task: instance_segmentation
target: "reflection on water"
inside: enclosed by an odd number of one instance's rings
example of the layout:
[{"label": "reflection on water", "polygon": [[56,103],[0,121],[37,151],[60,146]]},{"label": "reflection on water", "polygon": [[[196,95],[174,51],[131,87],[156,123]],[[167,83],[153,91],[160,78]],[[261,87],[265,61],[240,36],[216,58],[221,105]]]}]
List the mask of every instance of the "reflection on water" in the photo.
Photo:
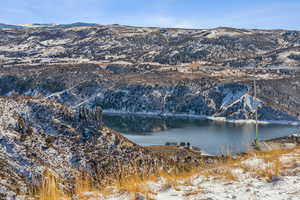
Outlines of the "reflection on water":
[{"label": "reflection on water", "polygon": [[[124,115],[120,116],[114,115],[113,116],[105,115],[104,120],[105,124],[123,133],[128,138],[138,144],[143,145],[161,145],[167,142],[189,142],[193,145],[199,147],[206,152],[212,154],[216,154],[232,152],[233,153],[244,151],[246,150],[254,139],[255,135],[255,124],[235,124],[208,120],[175,118],[169,117],[152,117],[144,116]],[[272,125],[259,125],[260,139],[269,139],[289,135],[289,134],[298,132],[299,127],[295,126],[279,125]]]}]

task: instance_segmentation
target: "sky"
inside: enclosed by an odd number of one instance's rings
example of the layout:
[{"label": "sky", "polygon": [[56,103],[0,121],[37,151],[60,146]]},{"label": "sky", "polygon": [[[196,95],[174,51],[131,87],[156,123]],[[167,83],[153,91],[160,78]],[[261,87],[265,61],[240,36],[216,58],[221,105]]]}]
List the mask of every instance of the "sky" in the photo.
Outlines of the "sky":
[{"label": "sky", "polygon": [[117,24],[137,26],[158,27],[195,28],[213,28],[222,26],[240,28],[277,29],[285,29],[300,30],[300,0],[0,0],[1,4],[0,11],[0,23],[15,24],[50,23],[61,24],[79,22],[85,22],[103,24]]}]

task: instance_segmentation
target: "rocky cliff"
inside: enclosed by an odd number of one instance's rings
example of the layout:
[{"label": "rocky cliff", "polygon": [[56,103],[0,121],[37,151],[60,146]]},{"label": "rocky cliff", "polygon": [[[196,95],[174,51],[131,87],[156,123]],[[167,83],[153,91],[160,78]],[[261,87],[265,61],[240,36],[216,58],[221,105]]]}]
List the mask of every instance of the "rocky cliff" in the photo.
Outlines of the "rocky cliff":
[{"label": "rocky cliff", "polygon": [[[86,108],[81,108],[78,112],[61,104],[40,99],[19,97],[12,98],[0,98],[0,195],[0,199],[14,199],[16,195],[25,197],[31,192],[30,188],[36,185],[40,180],[44,171],[49,170],[63,181],[70,184],[74,179],[74,174],[80,172],[85,172],[92,175],[103,184],[110,179],[118,178],[122,171],[128,171],[146,173],[150,173],[162,164],[161,161],[146,150],[129,141],[118,133],[104,126],[101,122],[101,111],[98,109],[91,110]],[[68,184],[64,184],[65,189],[70,190],[73,188],[68,188]]]},{"label": "rocky cliff", "polygon": [[299,93],[300,87],[299,82],[299,78],[295,76],[281,77],[269,79],[261,79],[257,81],[258,98],[254,100],[253,93],[253,81],[248,77],[235,77],[241,80],[232,80],[232,77],[224,76],[215,77],[204,74],[184,74],[176,72],[156,73],[128,73],[124,72],[115,74],[109,73],[106,69],[102,69],[96,65],[76,65],[74,66],[60,66],[46,67],[41,71],[37,69],[32,70],[28,69],[7,74],[0,77],[0,94],[6,96],[17,94],[29,96],[36,96],[53,101],[59,102],[77,109],[83,106],[93,107],[100,106],[106,111],[140,113],[173,114],[186,114],[202,116],[223,117],[229,119],[254,119],[255,106],[259,107],[258,116],[260,120],[284,120],[293,121],[298,120],[300,99]]}]

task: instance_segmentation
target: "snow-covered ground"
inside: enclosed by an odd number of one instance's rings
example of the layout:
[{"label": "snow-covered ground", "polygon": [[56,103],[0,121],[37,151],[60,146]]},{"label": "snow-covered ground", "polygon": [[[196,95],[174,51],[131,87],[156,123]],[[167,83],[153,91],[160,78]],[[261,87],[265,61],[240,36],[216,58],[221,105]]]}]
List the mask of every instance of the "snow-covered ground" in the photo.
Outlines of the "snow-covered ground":
[{"label": "snow-covered ground", "polygon": [[[163,200],[186,200],[184,199],[193,200],[220,200],[227,199],[250,200],[300,200],[300,172],[298,176],[290,176],[278,177],[278,179],[270,182],[253,178],[248,178],[238,182],[232,181],[216,181],[212,180],[208,181],[204,180],[202,177],[198,177],[193,180],[191,185],[182,185],[175,187],[169,187],[163,186],[159,184],[152,183],[155,190],[152,194],[148,194],[152,199]],[[108,200],[117,200],[126,199],[131,200],[133,195],[127,194],[117,194],[105,198]],[[140,194],[141,199],[148,199],[141,194]],[[98,198],[92,198],[90,200],[95,200]]]},{"label": "snow-covered ground", "polygon": [[[250,157],[236,163],[237,165],[230,165],[230,171],[236,179],[223,179],[217,178],[213,173],[209,176],[204,176],[201,172],[185,179],[178,179],[176,184],[170,184],[166,178],[158,178],[157,181],[149,181],[144,184],[142,191],[148,191],[139,193],[137,192],[130,193],[114,189],[113,190],[113,194],[105,197],[92,192],[84,193],[89,196],[88,200],[95,200],[99,199],[114,200],[148,199],[163,200],[220,200],[227,199],[250,200],[300,200],[300,151],[299,148],[291,152],[278,156],[271,155],[257,156]],[[260,173],[265,171],[267,169],[273,170],[277,160],[280,160],[280,165],[284,170],[279,173],[281,175],[275,175],[275,173],[269,178],[263,177]],[[222,169],[228,167],[228,165],[223,166],[218,166]],[[267,161],[271,158],[275,159],[269,161]]]},{"label": "snow-covered ground", "polygon": [[250,178],[244,180],[240,182],[209,181],[205,181],[201,184],[201,178],[195,179],[192,186],[182,186],[177,189],[169,189],[165,191],[161,192],[154,196],[154,199],[170,200],[181,199],[214,199],[218,200],[227,199],[250,200],[255,200],[257,199],[266,200],[293,199],[298,200],[300,197],[300,176],[288,176],[280,179],[276,181],[270,182],[266,182],[261,180]]}]

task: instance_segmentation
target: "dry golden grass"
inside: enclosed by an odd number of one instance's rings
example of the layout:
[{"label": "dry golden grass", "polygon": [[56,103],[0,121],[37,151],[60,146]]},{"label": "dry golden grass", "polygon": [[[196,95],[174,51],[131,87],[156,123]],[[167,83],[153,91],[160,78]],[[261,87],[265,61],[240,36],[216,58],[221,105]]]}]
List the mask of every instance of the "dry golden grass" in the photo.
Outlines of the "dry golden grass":
[{"label": "dry golden grass", "polygon": [[35,196],[37,200],[65,200],[69,199],[67,195],[59,188],[58,183],[57,177],[50,171],[48,170],[46,170],[43,175],[44,177],[43,181],[40,187],[37,191],[37,193]]},{"label": "dry golden grass", "polygon": [[[292,163],[299,162],[300,159],[297,159],[295,155],[294,156],[294,152],[297,152],[300,148],[298,147],[294,147],[296,148],[287,149],[277,148],[269,151],[263,152],[264,151],[258,152],[250,153],[244,158],[242,159],[245,160],[251,158],[255,158],[263,160],[264,164],[263,166],[259,166],[256,168],[251,168],[247,166],[245,166],[241,161],[239,167],[244,169],[246,172],[250,172],[254,177],[262,178],[266,180],[271,180],[273,176],[278,176],[286,172],[287,168],[291,166]],[[290,154],[293,154],[294,159],[286,163],[282,162],[281,160],[282,156],[285,156]]]},{"label": "dry golden grass", "polygon": [[114,186],[120,191],[122,192],[126,192],[132,194],[138,193],[147,194],[149,191],[147,184],[146,186],[146,181],[148,181],[148,179],[141,178],[140,176],[133,176],[131,177],[130,177],[116,181],[113,185]]},{"label": "dry golden grass", "polygon": [[202,175],[207,178],[207,180],[211,178],[224,180],[229,181],[236,181],[237,179],[237,177],[232,173],[230,168],[214,168],[216,169],[206,170],[200,173]]},{"label": "dry golden grass", "polygon": [[88,175],[84,173],[80,173],[76,175],[75,176],[75,187],[73,195],[70,196],[75,196],[79,199],[84,200],[86,200],[96,195],[100,196],[101,195],[105,192],[98,189],[94,186],[92,178]]},{"label": "dry golden grass", "polygon": [[[127,176],[122,176],[111,184],[99,189],[93,181],[91,177],[83,173],[76,176],[73,194],[67,195],[59,189],[57,179],[50,171],[46,171],[44,175],[44,180],[40,187],[36,196],[38,200],[50,200],[71,199],[71,197],[76,197],[80,200],[85,200],[94,195],[104,197],[116,192],[129,194],[135,200],[137,194],[141,194],[147,199],[152,200],[152,191],[148,188],[147,181],[156,182],[160,180],[162,186],[171,187],[180,190],[180,186],[192,186],[194,177],[200,176],[209,179],[218,179],[228,181],[239,181],[238,177],[233,171],[237,169],[253,177],[263,179],[268,181],[272,180],[274,176],[278,176],[288,172],[290,167],[300,162],[300,148],[298,145],[297,147],[288,149],[275,149],[263,152],[262,151],[250,152],[246,154],[234,157],[230,156],[224,159],[208,164],[204,163],[197,167],[191,167],[187,169],[178,168],[175,166],[167,171],[166,170],[162,170],[154,174],[147,176],[139,174]],[[244,162],[250,159],[257,159],[264,164],[257,166],[250,166]],[[184,196],[191,196],[199,193],[203,190],[201,188],[197,191],[187,191]],[[290,156],[284,163],[282,160],[283,156]]]},{"label": "dry golden grass", "polygon": [[[300,147],[296,146],[295,148],[283,149],[285,148],[278,148],[267,151],[260,151],[250,152],[246,154],[238,156],[234,158],[231,156],[224,160],[219,161],[209,166],[204,166],[199,169],[194,170],[197,174],[201,175],[209,179],[209,178],[226,180],[235,181],[239,180],[233,172],[234,169],[241,169],[244,173],[248,173],[252,176],[256,178],[260,178],[268,181],[271,180],[274,176],[278,176],[287,172],[290,167],[300,162]],[[248,166],[243,162],[253,158],[259,159],[263,161],[263,166],[259,166],[255,167]],[[290,155],[292,153],[292,159],[286,163],[281,161],[282,156]]]}]

